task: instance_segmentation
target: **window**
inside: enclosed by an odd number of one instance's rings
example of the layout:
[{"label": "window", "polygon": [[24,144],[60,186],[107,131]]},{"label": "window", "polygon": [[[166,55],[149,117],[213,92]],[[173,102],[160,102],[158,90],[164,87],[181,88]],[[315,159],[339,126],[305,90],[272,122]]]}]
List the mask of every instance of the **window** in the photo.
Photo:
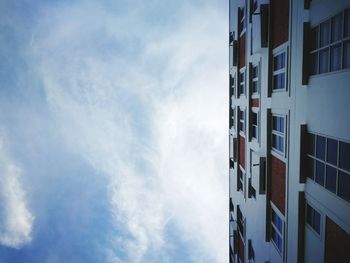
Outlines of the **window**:
[{"label": "window", "polygon": [[243,196],[245,197],[246,181],[245,182],[246,178],[246,175],[244,169],[240,166],[238,166],[238,170],[237,191],[242,191]]},{"label": "window", "polygon": [[245,132],[245,109],[244,111],[240,110],[239,113],[239,120],[240,124],[239,128],[240,132],[242,132],[244,136]]},{"label": "window", "polygon": [[273,60],[273,90],[285,90],[286,88],[286,51],[284,51],[274,55]]},{"label": "window", "polygon": [[271,239],[273,243],[276,247],[280,254],[282,254],[283,250],[283,241],[284,223],[282,218],[272,207],[271,212]]},{"label": "window", "polygon": [[249,178],[248,183],[248,198],[256,198],[256,191],[252,184],[252,178]]},{"label": "window", "polygon": [[252,94],[254,95],[259,93],[259,66],[257,65],[253,65],[252,67],[251,78],[252,90]]},{"label": "window", "polygon": [[274,150],[281,155],[284,155],[285,153],[285,135],[286,131],[285,124],[285,117],[277,116],[273,115],[275,116],[272,116],[272,146],[273,150]]},{"label": "window", "polygon": [[239,95],[245,95],[246,91],[246,86],[245,81],[246,83],[245,78],[246,78],[245,69],[241,69],[239,75]]},{"label": "window", "polygon": [[237,206],[237,224],[238,230],[241,235],[241,236],[244,241],[245,233],[245,219],[241,211],[239,206]]},{"label": "window", "polygon": [[242,33],[245,33],[246,24],[245,7],[241,7],[238,9],[239,19],[240,17],[239,24],[239,34],[242,35],[244,34]]},{"label": "window", "polygon": [[251,119],[252,117],[251,124],[251,137],[256,139],[257,141],[259,137],[259,114],[255,112],[252,112]]},{"label": "window", "polygon": [[307,158],[307,176],[309,178],[346,201],[350,202],[350,143],[345,142],[312,133],[308,133]]},{"label": "window", "polygon": [[254,263],[255,261],[255,252],[252,245],[252,241],[250,238],[248,241],[248,262],[250,263]]},{"label": "window", "polygon": [[319,212],[318,212],[308,204],[306,206],[306,221],[309,226],[318,234],[320,234],[321,228],[321,216]]},{"label": "window", "polygon": [[311,37],[310,68],[310,74],[313,75],[336,71],[338,71],[350,67],[350,9],[349,9],[337,14],[329,19],[312,28],[311,33]]}]

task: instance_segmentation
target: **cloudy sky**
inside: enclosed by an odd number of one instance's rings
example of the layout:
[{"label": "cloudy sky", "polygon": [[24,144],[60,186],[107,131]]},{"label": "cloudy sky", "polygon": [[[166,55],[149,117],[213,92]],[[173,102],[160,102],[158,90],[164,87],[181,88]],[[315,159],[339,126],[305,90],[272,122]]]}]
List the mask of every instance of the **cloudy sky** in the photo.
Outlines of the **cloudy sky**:
[{"label": "cloudy sky", "polygon": [[228,1],[216,0],[132,0],[49,0],[2,0],[0,4],[0,262],[47,262],[168,263],[173,262],[222,263],[228,260],[228,76]]}]

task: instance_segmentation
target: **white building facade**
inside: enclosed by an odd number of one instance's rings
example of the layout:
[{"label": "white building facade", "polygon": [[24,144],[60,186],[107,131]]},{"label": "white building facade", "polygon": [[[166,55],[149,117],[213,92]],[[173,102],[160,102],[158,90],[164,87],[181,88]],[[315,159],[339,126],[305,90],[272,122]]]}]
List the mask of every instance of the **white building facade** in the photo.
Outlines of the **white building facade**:
[{"label": "white building facade", "polygon": [[230,199],[230,262],[350,262],[350,0],[230,0],[230,6],[230,68],[230,88],[230,162],[229,177]]}]

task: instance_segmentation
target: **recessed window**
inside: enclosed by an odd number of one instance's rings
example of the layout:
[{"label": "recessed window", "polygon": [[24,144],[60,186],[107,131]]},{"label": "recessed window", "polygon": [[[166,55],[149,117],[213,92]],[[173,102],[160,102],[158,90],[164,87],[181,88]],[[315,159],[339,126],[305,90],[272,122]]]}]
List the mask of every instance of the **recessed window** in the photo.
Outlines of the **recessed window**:
[{"label": "recessed window", "polygon": [[350,174],[342,171],[339,171],[338,191],[338,195],[342,198],[349,202],[350,202]]},{"label": "recessed window", "polygon": [[311,75],[319,74],[342,70],[350,67],[350,40],[349,42],[350,32],[349,26],[350,20],[350,9],[348,9],[336,15],[318,25],[311,29],[311,37],[310,68],[309,70]]},{"label": "recessed window", "polygon": [[272,148],[279,153],[283,155],[284,155],[285,151],[285,117],[277,116],[272,116]]},{"label": "recessed window", "polygon": [[350,203],[350,143],[345,142],[319,135],[308,133],[307,136],[307,149],[307,177],[324,187],[331,192],[337,195]]},{"label": "recessed window", "polygon": [[245,69],[242,69],[239,74],[239,83],[240,81],[239,88],[239,95],[245,95],[246,89],[246,84],[245,77],[246,79]]},{"label": "recessed window", "polygon": [[272,207],[271,212],[271,239],[272,241],[275,245],[279,252],[280,253],[282,254],[283,248],[283,240],[284,224],[283,220]]},{"label": "recessed window", "polygon": [[321,224],[321,216],[319,212],[318,212],[308,204],[307,203],[306,212],[306,221],[309,226],[317,233],[320,234]]},{"label": "recessed window", "polygon": [[244,241],[245,233],[245,219],[241,211],[239,206],[237,206],[237,224],[238,230]]},{"label": "recessed window", "polygon": [[258,94],[259,92],[259,66],[257,65],[253,65],[252,68],[251,82],[252,86],[252,94],[255,95],[253,94]]},{"label": "recessed window", "polygon": [[274,54],[273,63],[273,89],[276,90],[282,90],[286,89],[286,52],[284,51],[280,53],[275,55]]},{"label": "recessed window", "polygon": [[246,24],[245,8],[244,7],[240,7],[238,10],[240,19],[239,22],[239,31],[240,35],[244,33],[245,32]]},{"label": "recessed window", "polygon": [[238,191],[243,191],[244,181],[244,173],[240,167],[239,166],[238,173],[238,187],[237,185]]},{"label": "recessed window", "polygon": [[239,129],[243,134],[244,136],[245,132],[245,110],[242,111],[241,109],[239,112],[239,118],[240,124]]},{"label": "recessed window", "polygon": [[254,112],[252,112],[251,118],[252,116],[251,125],[251,130],[252,128],[251,132],[252,138],[256,138],[254,139],[258,140],[259,134],[259,120],[258,113]]}]

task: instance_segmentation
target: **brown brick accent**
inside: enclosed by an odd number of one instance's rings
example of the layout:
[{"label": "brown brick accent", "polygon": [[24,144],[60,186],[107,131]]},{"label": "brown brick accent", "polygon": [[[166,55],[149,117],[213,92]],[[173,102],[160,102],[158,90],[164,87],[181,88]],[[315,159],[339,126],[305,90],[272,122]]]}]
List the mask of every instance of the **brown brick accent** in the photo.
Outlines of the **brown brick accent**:
[{"label": "brown brick accent", "polygon": [[252,107],[259,107],[259,99],[252,99],[251,102]]},{"label": "brown brick accent", "polygon": [[272,14],[272,47],[275,48],[287,41],[288,41],[289,25],[289,0],[271,0]]},{"label": "brown brick accent", "polygon": [[239,163],[245,170],[245,138],[241,136],[239,136]]},{"label": "brown brick accent", "polygon": [[239,39],[239,68],[241,68],[245,66],[246,64],[246,34],[244,33]]},{"label": "brown brick accent", "polygon": [[238,256],[241,260],[241,262],[245,262],[244,259],[244,244],[242,240],[242,238],[243,237],[239,236],[238,249]]},{"label": "brown brick accent", "polygon": [[271,191],[271,198],[272,202],[276,205],[283,215],[285,215],[285,186],[286,174],[285,176],[286,170],[286,166],[284,162],[272,155],[271,156],[271,187],[270,185]]},{"label": "brown brick accent", "polygon": [[343,262],[347,262],[350,258],[350,235],[334,222],[330,218],[326,217],[326,229],[325,252],[325,263]]}]

